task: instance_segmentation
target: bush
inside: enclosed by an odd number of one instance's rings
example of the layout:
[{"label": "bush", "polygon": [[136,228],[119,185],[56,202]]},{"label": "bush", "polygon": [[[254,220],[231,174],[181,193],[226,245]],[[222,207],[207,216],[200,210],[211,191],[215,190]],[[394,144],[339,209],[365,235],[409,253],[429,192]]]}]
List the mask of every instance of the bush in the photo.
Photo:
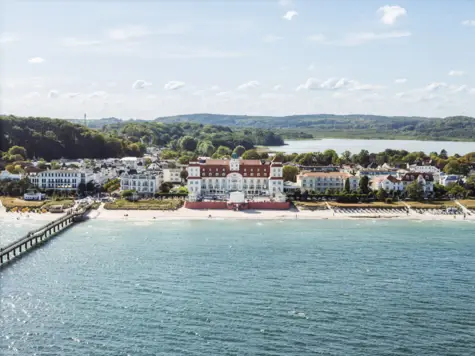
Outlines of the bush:
[{"label": "bush", "polygon": [[392,204],[393,203],[393,199],[391,198],[386,198],[385,201],[387,204]]}]

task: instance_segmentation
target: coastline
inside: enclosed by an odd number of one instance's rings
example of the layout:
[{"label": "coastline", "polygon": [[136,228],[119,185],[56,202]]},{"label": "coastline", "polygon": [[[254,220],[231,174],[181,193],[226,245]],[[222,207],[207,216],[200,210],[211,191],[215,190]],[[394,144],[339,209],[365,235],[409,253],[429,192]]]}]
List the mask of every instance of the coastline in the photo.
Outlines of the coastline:
[{"label": "coastline", "polygon": [[110,221],[133,221],[202,220],[312,220],[401,220],[405,221],[409,220],[426,221],[475,221],[475,216],[471,216],[467,215],[465,220],[462,215],[444,215],[422,214],[412,213],[408,214],[387,214],[381,213],[370,214],[366,213],[362,214],[352,214],[334,213],[330,210],[300,211],[295,209],[283,211],[281,210],[248,210],[244,211],[222,210],[194,210],[183,208],[173,211],[145,210],[106,210],[101,206],[99,209],[91,211],[88,216],[91,220]]}]

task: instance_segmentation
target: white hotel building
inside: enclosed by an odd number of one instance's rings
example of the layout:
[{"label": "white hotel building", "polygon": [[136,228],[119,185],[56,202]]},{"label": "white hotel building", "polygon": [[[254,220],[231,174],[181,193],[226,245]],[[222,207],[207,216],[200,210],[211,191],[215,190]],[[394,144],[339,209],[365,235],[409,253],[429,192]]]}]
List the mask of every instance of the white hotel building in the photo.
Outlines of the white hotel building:
[{"label": "white hotel building", "polygon": [[232,192],[241,192],[247,197],[261,195],[275,196],[283,192],[283,168],[281,162],[260,160],[243,160],[234,155],[231,160],[219,159],[208,159],[195,162],[190,162],[188,168],[188,187],[190,200],[202,196],[214,195],[223,197]]},{"label": "white hotel building", "polygon": [[149,196],[159,191],[160,184],[162,183],[162,179],[157,172],[149,171],[145,171],[138,173],[124,173],[120,178],[120,191],[128,190],[132,190],[136,191],[140,195],[145,195]]},{"label": "white hotel building", "polygon": [[41,189],[45,190],[68,191],[72,191],[78,189],[79,184],[86,183],[86,173],[78,170],[70,170],[60,169],[58,170],[48,170],[36,173],[30,173],[29,178],[30,182],[35,186]]}]

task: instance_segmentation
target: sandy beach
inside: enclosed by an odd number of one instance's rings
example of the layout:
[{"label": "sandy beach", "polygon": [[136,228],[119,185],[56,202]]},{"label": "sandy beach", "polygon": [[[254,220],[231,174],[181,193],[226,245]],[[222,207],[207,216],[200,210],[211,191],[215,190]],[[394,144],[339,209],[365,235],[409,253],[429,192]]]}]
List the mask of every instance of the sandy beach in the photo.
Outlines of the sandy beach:
[{"label": "sandy beach", "polygon": [[[464,217],[460,214],[455,217],[451,215],[420,214],[413,212],[409,214],[403,213],[350,214],[338,213],[333,214],[332,210],[300,211],[295,209],[287,210],[249,210],[243,211],[221,210],[194,210],[183,208],[173,211],[143,210],[107,210],[102,207],[89,213],[89,218],[92,219],[112,221],[129,221],[172,220],[206,220],[210,219],[219,220],[296,220],[300,219],[331,220],[383,219],[400,220],[430,220],[437,221],[441,220],[454,221],[463,221]],[[471,220],[475,221],[475,216],[471,216],[467,215],[465,220]]]}]

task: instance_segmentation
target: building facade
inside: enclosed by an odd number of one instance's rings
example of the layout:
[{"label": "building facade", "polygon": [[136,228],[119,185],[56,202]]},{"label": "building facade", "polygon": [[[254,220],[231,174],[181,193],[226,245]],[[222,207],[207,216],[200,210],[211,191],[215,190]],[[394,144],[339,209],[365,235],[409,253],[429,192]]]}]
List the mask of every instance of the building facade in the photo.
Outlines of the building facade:
[{"label": "building facade", "polygon": [[183,169],[181,168],[167,168],[163,169],[163,179],[165,182],[176,183],[180,183],[182,182],[181,173]]},{"label": "building facade", "polygon": [[434,179],[433,175],[429,173],[424,173],[411,172],[404,174],[401,178],[401,180],[404,186],[404,189],[406,189],[407,185],[411,184],[412,182],[417,181],[422,187],[425,193],[433,192],[434,184]]},{"label": "building facade", "polygon": [[386,177],[376,177],[372,179],[371,180],[371,187],[373,191],[377,191],[381,189],[385,190],[386,192],[397,191],[403,191],[404,189],[404,185],[402,181],[390,175]]},{"label": "building facade", "polygon": [[188,189],[191,198],[206,196],[216,196],[225,197],[232,192],[243,192],[245,197],[264,195],[274,196],[283,192],[283,168],[281,162],[260,160],[243,160],[234,155],[231,160],[220,159],[208,159],[190,163],[187,169],[188,173]]},{"label": "building facade", "polygon": [[145,195],[149,196],[159,191],[160,184],[162,183],[159,176],[156,172],[147,171],[138,173],[136,171],[132,172],[123,173],[120,179],[120,191],[129,190],[134,190],[139,195]]},{"label": "building facade", "polygon": [[302,190],[307,190],[320,192],[324,192],[328,189],[332,189],[336,191],[340,191],[344,189],[345,185],[346,179],[349,179],[350,187],[350,191],[357,191],[359,184],[359,177],[343,172],[330,172],[326,173],[320,172],[301,172],[297,177],[297,183]]},{"label": "building facade", "polygon": [[86,183],[86,173],[79,170],[66,170],[60,169],[58,170],[48,170],[40,172],[30,173],[29,175],[29,179],[32,184],[37,187],[44,190],[69,191],[76,191],[81,183]]}]

